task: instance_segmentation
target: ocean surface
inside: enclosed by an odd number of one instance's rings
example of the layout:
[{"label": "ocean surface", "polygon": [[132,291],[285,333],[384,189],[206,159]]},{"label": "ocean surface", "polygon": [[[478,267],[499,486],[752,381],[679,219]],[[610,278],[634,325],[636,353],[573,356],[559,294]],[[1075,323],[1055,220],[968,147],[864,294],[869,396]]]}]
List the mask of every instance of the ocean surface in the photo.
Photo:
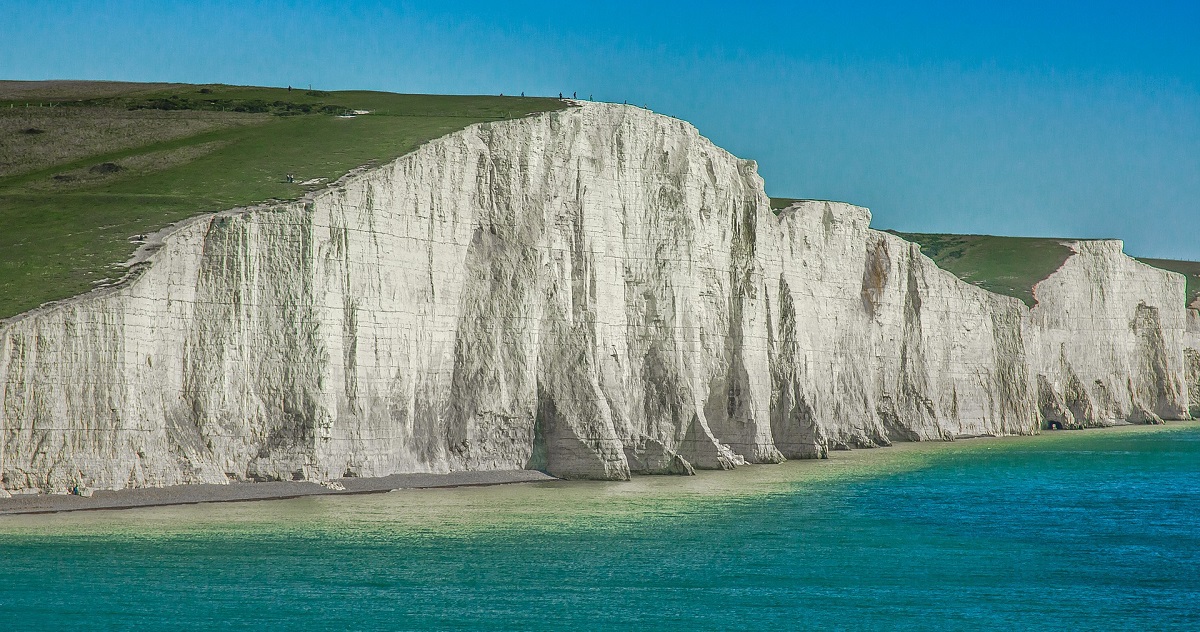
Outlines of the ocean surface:
[{"label": "ocean surface", "polygon": [[0,630],[81,629],[329,629],[879,629],[1200,629],[1200,423],[1055,433],[1033,438],[973,440],[838,453],[826,461],[754,466],[690,477],[641,477],[630,483],[557,482],[480,488],[405,491],[373,495],[0,518]]}]

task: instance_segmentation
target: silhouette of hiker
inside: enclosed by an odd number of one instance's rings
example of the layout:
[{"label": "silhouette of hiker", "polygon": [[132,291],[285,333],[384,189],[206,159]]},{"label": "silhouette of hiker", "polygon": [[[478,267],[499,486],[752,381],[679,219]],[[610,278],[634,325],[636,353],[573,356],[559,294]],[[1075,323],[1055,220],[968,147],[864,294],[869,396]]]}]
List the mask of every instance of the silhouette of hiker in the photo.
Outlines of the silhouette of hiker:
[{"label": "silhouette of hiker", "polygon": [[559,99],[562,99],[563,97],[563,95],[560,91],[559,95]]},{"label": "silhouette of hiker", "polygon": [[573,99],[577,98],[577,93],[575,92],[573,92],[572,97]]}]

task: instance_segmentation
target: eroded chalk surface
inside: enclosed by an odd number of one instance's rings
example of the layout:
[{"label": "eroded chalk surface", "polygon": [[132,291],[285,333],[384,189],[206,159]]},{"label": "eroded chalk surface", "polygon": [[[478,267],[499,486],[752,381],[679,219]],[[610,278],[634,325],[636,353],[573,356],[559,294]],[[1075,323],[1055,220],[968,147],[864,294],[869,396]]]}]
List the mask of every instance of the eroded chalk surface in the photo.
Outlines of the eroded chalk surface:
[{"label": "eroded chalk surface", "polygon": [[1031,434],[1048,424],[1081,427],[1187,418],[1200,399],[1200,317],[1184,308],[1184,278],[1125,257],[1118,241],[1068,242],[1075,254],[1035,289],[1036,307],[979,289],[938,268],[912,243],[870,228],[868,210],[839,202],[801,202],[773,215],[755,164],[718,149],[687,123],[631,107],[591,103],[519,120],[473,125],[381,167],[356,174],[303,200],[207,215],[174,228],[131,284],[44,308],[0,324],[0,466],[5,490],[53,492],[265,480],[317,481],[398,474],[535,469],[566,478],[625,479],[633,472],[672,473],[822,456],[832,449],[982,435]]}]

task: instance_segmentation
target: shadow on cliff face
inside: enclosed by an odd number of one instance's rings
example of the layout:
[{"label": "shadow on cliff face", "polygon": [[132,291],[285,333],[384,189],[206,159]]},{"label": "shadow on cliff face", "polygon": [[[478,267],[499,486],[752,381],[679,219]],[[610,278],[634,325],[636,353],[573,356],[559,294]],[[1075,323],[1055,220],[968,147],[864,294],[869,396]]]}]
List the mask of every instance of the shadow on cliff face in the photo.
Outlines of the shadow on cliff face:
[{"label": "shadow on cliff face", "polygon": [[602,421],[597,416],[600,411],[580,409],[576,400],[569,411],[560,410],[557,400],[545,386],[538,385],[538,407],[533,456],[529,460],[529,465],[541,465],[544,458],[544,468],[537,468],[558,477],[570,479],[577,478],[603,480],[628,480],[630,476],[629,468],[622,453],[614,449],[614,438],[601,433],[590,435],[585,432],[588,427],[595,431]]},{"label": "shadow on cliff face", "polygon": [[1179,405],[1181,397],[1181,389],[1168,365],[1166,344],[1164,338],[1159,308],[1139,302],[1131,325],[1139,340],[1138,356],[1141,364],[1136,378],[1141,382],[1138,391],[1147,397],[1149,411],[1161,419],[1186,419],[1189,412]]},{"label": "shadow on cliff face", "polygon": [[[667,341],[657,339],[648,345],[642,364],[644,390],[641,409],[647,428],[681,430],[688,427],[689,418],[695,414],[685,402],[684,394],[688,392],[687,386],[679,376],[675,366],[666,360],[662,347]],[[632,471],[647,474],[694,474],[693,466],[683,456],[669,450],[659,438],[641,435],[628,438],[629,443],[625,447],[626,456]],[[676,430],[667,439],[678,446],[683,439]]]},{"label": "shadow on cliff face", "polygon": [[1195,349],[1187,348],[1184,350],[1185,362],[1185,373],[1188,387],[1190,406],[1189,413],[1193,419],[1200,419],[1200,353]]},{"label": "shadow on cliff face", "polygon": [[772,379],[774,383],[771,414],[772,433],[776,446],[785,458],[826,458],[828,454],[827,442],[820,432],[814,411],[808,402],[804,391],[801,373],[801,351],[797,336],[797,326],[796,312],[791,289],[782,273],[779,280],[779,331],[778,352],[770,355]]}]

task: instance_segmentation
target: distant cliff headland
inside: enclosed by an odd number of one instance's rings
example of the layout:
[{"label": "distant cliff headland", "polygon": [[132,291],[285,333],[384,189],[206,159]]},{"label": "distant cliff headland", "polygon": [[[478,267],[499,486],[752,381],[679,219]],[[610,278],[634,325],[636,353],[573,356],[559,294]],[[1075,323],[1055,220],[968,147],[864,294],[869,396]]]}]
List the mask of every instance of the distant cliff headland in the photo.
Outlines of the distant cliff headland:
[{"label": "distant cliff headland", "polygon": [[3,489],[51,492],[255,480],[317,480],[423,472],[536,468],[566,478],[618,479],[822,456],[834,449],[1200,417],[1200,264],[1137,260],[1123,254],[1121,242],[898,234],[871,229],[869,211],[846,203],[768,199],[754,162],[733,157],[682,121],[630,106],[550,99],[441,97],[206,86],[0,82],[0,463]]}]

